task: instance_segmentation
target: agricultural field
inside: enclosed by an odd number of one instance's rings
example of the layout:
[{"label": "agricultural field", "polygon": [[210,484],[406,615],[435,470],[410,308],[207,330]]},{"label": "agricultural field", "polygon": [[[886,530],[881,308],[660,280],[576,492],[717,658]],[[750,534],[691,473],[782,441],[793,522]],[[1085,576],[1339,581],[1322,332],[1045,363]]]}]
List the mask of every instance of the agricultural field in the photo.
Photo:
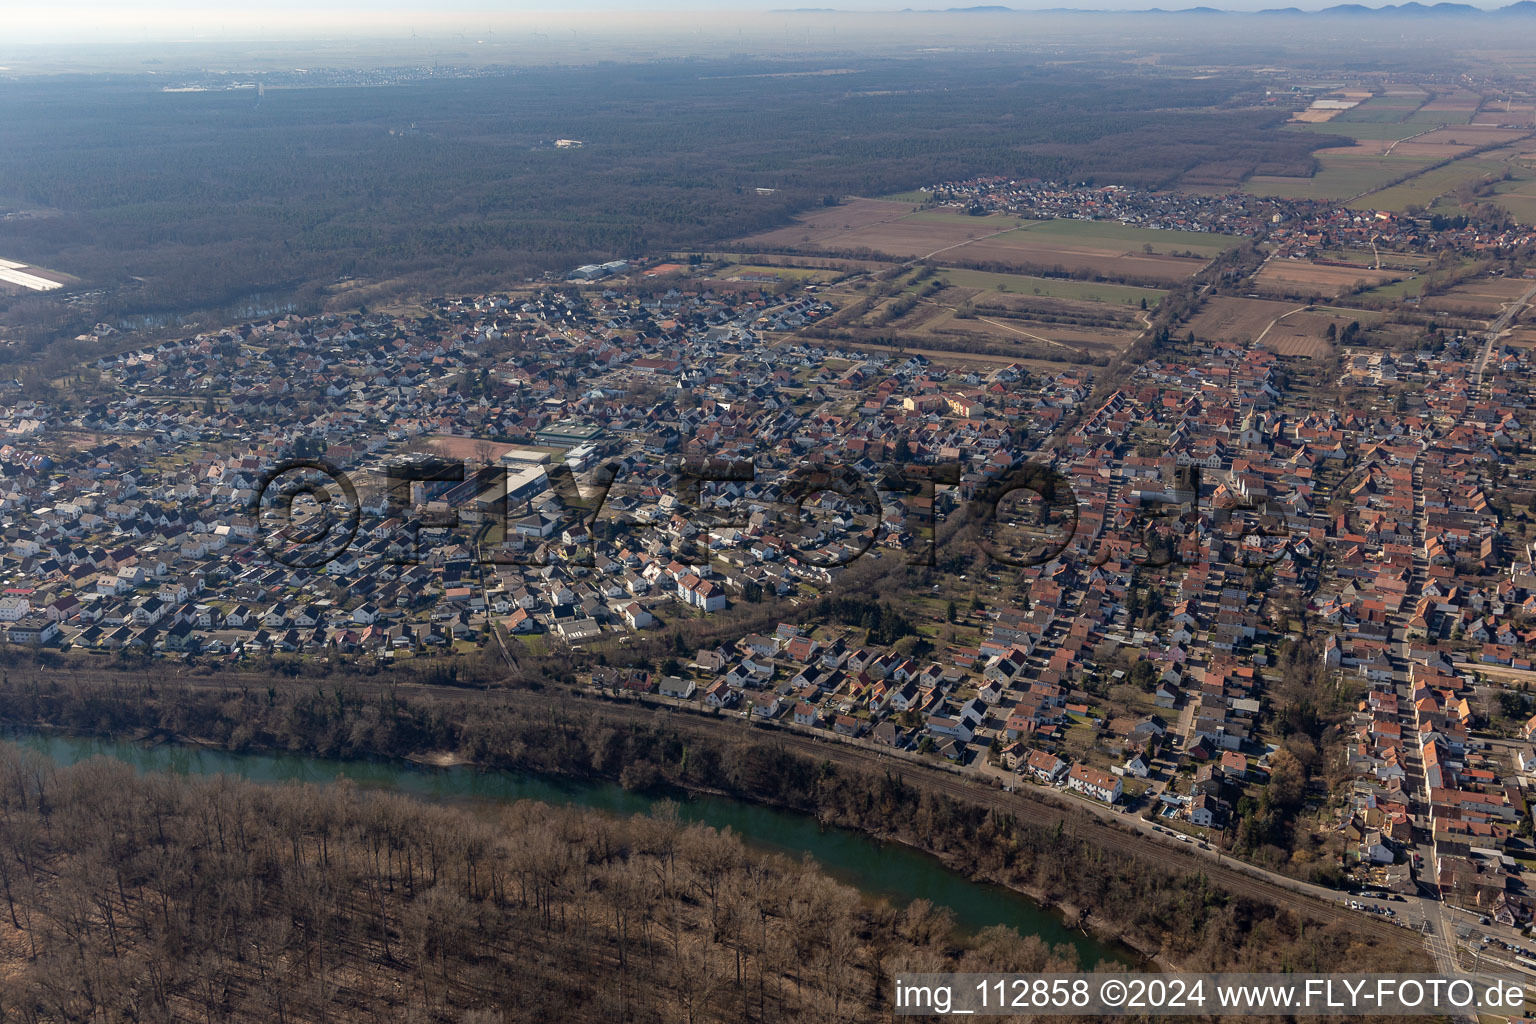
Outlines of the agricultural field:
[{"label": "agricultural field", "polygon": [[1528,101],[1520,102],[1494,100],[1472,119],[1474,124],[1531,126],[1536,123],[1536,105]]},{"label": "agricultural field", "polygon": [[1402,122],[1422,106],[1427,97],[1423,90],[1412,87],[1402,87],[1373,97],[1351,109],[1343,112],[1335,119],[1335,123],[1350,122]]},{"label": "agricultural field", "polygon": [[1516,327],[1501,339],[1502,344],[1527,349],[1536,348],[1536,327]]},{"label": "agricultural field", "polygon": [[[1105,307],[1057,300],[1045,302],[957,288],[943,291],[895,320],[885,320],[883,306],[874,308],[864,320],[850,326],[868,327],[872,333],[898,333],[906,344],[979,351],[1060,362],[1104,361],[1129,345],[1141,333],[1142,325],[1122,310],[1115,319],[1104,317]],[[972,315],[961,315],[960,309],[975,303]]]},{"label": "agricultural field", "polygon": [[1468,124],[1481,106],[1483,101],[1481,96],[1466,90],[1456,90],[1436,96],[1406,119],[1410,123],[1427,123]]},{"label": "agricultural field", "polygon": [[1119,279],[1149,285],[1177,283],[1198,271],[1212,257],[1238,243],[1233,237],[1203,233],[1152,230],[1107,222],[1064,220],[1026,220],[998,215],[975,217],[948,210],[926,210],[915,213],[906,205],[874,200],[856,200],[838,207],[813,211],[792,225],[750,237],[742,243],[760,251],[788,248],[885,255],[897,259],[927,259],[942,256],[945,262],[987,265],[991,269]]},{"label": "agricultural field", "polygon": [[1360,294],[1365,298],[1381,299],[1398,301],[1419,296],[1425,283],[1423,276],[1415,275],[1370,290]]},{"label": "agricultural field", "polygon": [[1297,112],[1290,120],[1300,123],[1324,123],[1333,119],[1343,111],[1351,108],[1371,98],[1373,94],[1367,90],[1339,90],[1317,99],[1307,109]]},{"label": "agricultural field", "polygon": [[1333,119],[1340,111],[1336,109],[1307,108],[1294,114],[1290,120],[1294,123],[1325,123]]},{"label": "agricultural field", "polygon": [[[744,244],[765,252],[783,247],[878,254],[900,259],[911,259],[947,251],[988,234],[1016,229],[1018,222],[1010,218],[972,217],[937,211],[914,213],[909,206],[861,199],[831,211],[819,210],[797,219],[795,223],[744,239]],[[837,217],[837,211],[848,211],[848,215]]]},{"label": "agricultural field", "polygon": [[[1303,130],[1350,137],[1354,144],[1316,151],[1319,169],[1312,177],[1254,176],[1244,186],[1249,193],[1297,198],[1344,199],[1361,208],[1401,210],[1411,205],[1425,205],[1468,182],[1505,173],[1512,152],[1498,150],[1465,160],[1457,159],[1478,148],[1516,141],[1528,133],[1521,129],[1465,124],[1471,112],[1437,107],[1428,118],[1416,113],[1411,121],[1349,121],[1341,117],[1323,124],[1304,125]],[[1479,97],[1471,97],[1445,101],[1454,104],[1481,102]],[[1407,175],[1415,175],[1394,186],[1387,184]],[[1455,161],[1443,167],[1434,167],[1448,160]]]},{"label": "agricultural field", "polygon": [[1239,240],[1231,236],[1211,233],[1156,230],[1121,224],[1110,221],[1044,220],[1027,220],[1022,223],[1031,236],[1078,241],[1085,243],[1098,242],[1108,247],[1150,247],[1155,254],[1181,254],[1191,252],[1207,258],[1213,257],[1233,247]]},{"label": "agricultural field", "polygon": [[1361,141],[1379,141],[1394,142],[1415,134],[1423,129],[1385,122],[1342,122],[1335,119],[1327,122],[1299,125],[1297,129],[1316,134],[1333,135]]},{"label": "agricultural field", "polygon": [[1312,258],[1321,261],[1346,263],[1373,267],[1379,257],[1382,269],[1416,273],[1430,268],[1434,261],[1433,257],[1424,254],[1389,251],[1382,251],[1378,254],[1368,247],[1356,248],[1317,249],[1311,252]]},{"label": "agricultural field", "polygon": [[903,348],[981,353],[1050,365],[1093,363],[1103,366],[1144,332],[1147,316],[1141,304],[1153,309],[1165,294],[1157,289],[953,268],[914,267],[903,274],[874,281],[851,281],[831,288],[823,295],[843,308],[826,323],[842,339],[877,344],[896,336]]},{"label": "agricultural field", "polygon": [[999,366],[1019,366],[1044,373],[1060,373],[1063,369],[1062,362],[1031,356],[1019,356],[986,352],[971,352],[949,349],[929,348],[905,343],[895,344],[879,341],[840,341],[840,347],[861,351],[918,355],[957,366],[987,370],[994,369]]},{"label": "agricultural field", "polygon": [[1459,125],[1440,128],[1415,139],[1414,142],[1446,146],[1480,147],[1503,142],[1512,143],[1530,133],[1522,129],[1504,128],[1485,125]]},{"label": "agricultural field", "polygon": [[1258,338],[1276,319],[1303,307],[1299,303],[1225,296],[1212,296],[1188,326],[1199,338],[1214,341],[1228,341],[1245,342]]},{"label": "agricultural field", "polygon": [[1092,303],[1138,306],[1142,300],[1154,307],[1166,293],[1160,290],[1107,283],[996,273],[958,268],[943,268],[937,275],[952,286],[1005,295],[1015,294],[1079,300]]},{"label": "agricultural field", "polygon": [[980,332],[994,339],[1007,340],[1011,336],[1020,342],[1029,341],[1038,344],[1025,347],[1025,351],[1040,353],[1049,358],[1067,362],[1091,361],[1103,364],[1130,345],[1140,333],[1140,329],[1121,329],[1081,327],[1039,323],[1029,318],[1015,318],[990,314],[963,321],[953,319],[934,328],[935,335],[952,337],[962,333]]},{"label": "agricultural field", "polygon": [[756,264],[733,264],[718,267],[711,271],[709,277],[719,281],[747,283],[760,283],[783,282],[788,283],[829,281],[841,275],[836,270],[795,266],[776,266]]},{"label": "agricultural field", "polygon": [[824,244],[827,239],[858,232],[873,225],[878,225],[912,213],[911,204],[877,199],[852,199],[833,207],[824,207],[799,215],[793,224],[754,236],[754,249],[769,250],[781,247],[814,247]]},{"label": "agricultural field", "polygon": [[1278,355],[1317,358],[1327,357],[1335,346],[1327,337],[1328,328],[1332,325],[1336,334],[1342,332],[1354,321],[1366,327],[1380,320],[1380,315],[1357,310],[1341,309],[1320,306],[1289,313],[1278,319],[1263,337],[1263,345]]},{"label": "agricultural field", "polygon": [[1332,266],[1300,260],[1280,259],[1269,261],[1254,278],[1256,288],[1260,291],[1275,294],[1312,294],[1334,297],[1365,284],[1377,286],[1397,280],[1405,276],[1405,272],[1374,269],[1362,266]]},{"label": "agricultural field", "polygon": [[1282,356],[1325,357],[1332,351],[1332,344],[1326,336],[1330,324],[1338,333],[1354,321],[1366,327],[1379,321],[1382,314],[1354,310],[1260,299],[1219,296],[1211,298],[1189,327],[1198,337],[1215,341],[1249,342],[1261,340],[1265,347]]},{"label": "agricultural field", "polygon": [[10,294],[31,291],[52,291],[78,282],[79,279],[70,275],[10,260],[0,259],[0,293]]},{"label": "agricultural field", "polygon": [[1455,191],[1463,186],[1501,177],[1510,168],[1508,163],[1492,154],[1484,156],[1458,160],[1445,166],[1435,168],[1399,184],[1372,194],[1349,205],[1356,208],[1381,209],[1401,211],[1409,206],[1429,206],[1439,197]]},{"label": "agricultural field", "polygon": [[1497,317],[1504,305],[1514,301],[1531,286],[1532,281],[1519,278],[1485,278],[1473,280],[1456,286],[1443,293],[1424,299],[1422,303],[1425,308],[1455,313],[1468,313],[1491,319]]},{"label": "agricultural field", "polygon": [[[886,260],[852,259],[800,255],[788,256],[772,253],[735,251],[731,252],[706,252],[698,254],[703,260],[718,264],[720,268],[730,265],[744,266],[776,271],[795,269],[830,272],[835,276],[883,270],[891,267],[891,262]],[[690,255],[685,255],[678,258],[686,260]],[[677,267],[686,271],[689,267]]]},{"label": "agricultural field", "polygon": [[1516,175],[1515,179],[1494,186],[1492,200],[1511,215],[1521,225],[1536,225],[1536,175],[1527,165],[1517,164],[1511,168]]},{"label": "agricultural field", "polygon": [[1302,199],[1349,199],[1379,188],[1398,178],[1422,169],[1435,162],[1433,158],[1386,155],[1385,150],[1389,143],[1385,140],[1371,140],[1360,145],[1319,150],[1315,155],[1321,165],[1312,177],[1254,176],[1245,183],[1243,190],[1250,194]]}]

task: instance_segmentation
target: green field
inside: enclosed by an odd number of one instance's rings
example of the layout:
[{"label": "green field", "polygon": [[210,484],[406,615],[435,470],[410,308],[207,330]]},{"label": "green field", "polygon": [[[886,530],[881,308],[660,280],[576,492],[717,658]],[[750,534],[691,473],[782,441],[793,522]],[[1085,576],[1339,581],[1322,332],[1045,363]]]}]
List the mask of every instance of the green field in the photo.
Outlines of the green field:
[{"label": "green field", "polygon": [[783,267],[760,265],[730,264],[716,269],[710,273],[714,278],[721,279],[743,274],[775,275],[780,281],[797,282],[807,280],[829,280],[833,277],[837,276],[837,272],[823,269],[796,267]]},{"label": "green field", "polygon": [[1032,295],[1081,301],[1138,306],[1144,298],[1149,306],[1155,306],[1165,293],[1159,290],[1122,285],[998,273],[946,267],[936,275],[954,287],[981,289],[1008,294]]},{"label": "green field", "polygon": [[1424,130],[1425,126],[1419,125],[1405,126],[1400,124],[1377,122],[1342,122],[1336,118],[1327,122],[1287,126],[1293,129],[1327,135],[1348,137],[1361,141],[1369,141],[1400,140]]},{"label": "green field", "polygon": [[1383,95],[1372,98],[1351,109],[1343,111],[1333,122],[1400,122],[1419,108],[1425,100],[1426,96],[1399,95],[1387,96]]},{"label": "green field", "polygon": [[1505,161],[1473,158],[1455,161],[1443,167],[1436,168],[1400,184],[1368,196],[1350,205],[1360,208],[1400,211],[1410,205],[1428,206],[1440,195],[1454,190],[1464,183],[1485,177],[1502,175],[1507,166]]},{"label": "green field", "polygon": [[[1415,271],[1422,270],[1433,263],[1433,258],[1422,254],[1390,252],[1385,251],[1381,253],[1382,268]],[[1314,251],[1313,256],[1320,259],[1358,263],[1365,266],[1373,266],[1376,258],[1374,253],[1368,247],[1353,249],[1322,249]]]},{"label": "green field", "polygon": [[1502,182],[1494,187],[1494,201],[1501,207],[1505,209],[1522,225],[1536,225],[1536,173],[1528,167],[1516,163],[1509,166],[1516,176],[1512,181]]},{"label": "green field", "polygon": [[1420,295],[1423,284],[1423,277],[1413,276],[1362,293],[1364,297],[1394,299],[1401,299]]},{"label": "green field", "polygon": [[1414,112],[1404,119],[1402,123],[1407,127],[1419,129],[1440,124],[1453,125],[1470,123],[1476,111],[1468,110],[1445,110],[1425,109]]},{"label": "green field", "polygon": [[910,190],[877,197],[888,201],[907,202],[915,204],[921,204],[932,198],[930,194],[917,190]]},{"label": "green field", "polygon": [[1310,199],[1346,199],[1380,186],[1396,178],[1427,166],[1435,161],[1426,158],[1368,155],[1327,155],[1320,158],[1322,165],[1318,172],[1310,178],[1253,177],[1243,187],[1248,194]]},{"label": "green field", "polygon": [[1497,204],[1506,210],[1520,224],[1526,226],[1536,225],[1536,194],[1512,195],[1504,194],[1497,197]]},{"label": "green field", "polygon": [[1122,244],[1129,249],[1138,249],[1149,243],[1157,253],[1192,251],[1202,256],[1213,257],[1238,245],[1241,239],[1226,234],[1150,229],[1109,221],[1056,220],[1027,220],[1021,224],[1030,234],[1053,238]]},{"label": "green field", "polygon": [[904,222],[982,224],[990,232],[1006,231],[1010,223],[1033,235],[1044,238],[1109,244],[1131,250],[1151,245],[1156,254],[1191,251],[1202,256],[1213,257],[1237,245],[1241,240],[1233,236],[1216,233],[1153,229],[1121,224],[1115,221],[1062,219],[1041,220],[994,215],[978,218],[946,208],[915,212],[900,219]]}]

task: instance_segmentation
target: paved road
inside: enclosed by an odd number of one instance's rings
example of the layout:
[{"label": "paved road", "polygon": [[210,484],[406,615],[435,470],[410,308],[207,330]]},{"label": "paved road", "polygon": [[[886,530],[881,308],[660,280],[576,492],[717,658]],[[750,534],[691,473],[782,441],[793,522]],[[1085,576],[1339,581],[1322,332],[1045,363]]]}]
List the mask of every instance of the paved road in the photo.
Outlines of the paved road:
[{"label": "paved road", "polygon": [[1483,387],[1486,364],[1490,358],[1494,345],[1513,320],[1536,295],[1536,284],[1533,284],[1514,302],[1507,306],[1485,336],[1484,345],[1476,364],[1473,375],[1474,386],[1480,391]]}]

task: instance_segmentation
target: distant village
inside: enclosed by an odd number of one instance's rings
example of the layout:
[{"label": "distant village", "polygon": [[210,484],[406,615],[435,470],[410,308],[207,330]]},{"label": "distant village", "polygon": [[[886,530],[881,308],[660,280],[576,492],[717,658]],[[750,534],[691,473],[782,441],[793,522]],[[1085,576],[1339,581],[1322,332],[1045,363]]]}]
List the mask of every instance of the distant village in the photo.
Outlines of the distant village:
[{"label": "distant village", "polygon": [[1465,218],[1410,217],[1397,212],[1353,209],[1318,200],[1282,199],[1235,193],[1209,195],[1173,190],[1159,191],[1124,185],[1088,186],[990,176],[928,186],[921,190],[935,203],[981,214],[1000,212],[1032,219],[1102,220],[1154,229],[1229,234],[1244,237],[1264,236],[1278,246],[1275,257],[1303,257],[1338,246],[1376,247],[1391,252],[1471,254],[1493,250],[1522,248],[1536,243],[1536,228],[1507,223],[1484,224]]}]

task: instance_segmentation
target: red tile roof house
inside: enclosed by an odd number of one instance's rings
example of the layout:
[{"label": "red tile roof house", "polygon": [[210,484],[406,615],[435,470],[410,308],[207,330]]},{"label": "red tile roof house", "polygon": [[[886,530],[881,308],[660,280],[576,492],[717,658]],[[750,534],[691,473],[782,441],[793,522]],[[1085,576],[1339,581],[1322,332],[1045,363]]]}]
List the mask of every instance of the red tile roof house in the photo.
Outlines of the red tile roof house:
[{"label": "red tile roof house", "polygon": [[1067,763],[1055,755],[1045,751],[1036,750],[1029,753],[1021,766],[1043,782],[1055,784],[1060,782],[1068,767]]},{"label": "red tile roof house", "polygon": [[1072,767],[1067,776],[1067,788],[1080,792],[1110,804],[1117,803],[1123,794],[1122,780],[1109,773],[1080,764]]}]

